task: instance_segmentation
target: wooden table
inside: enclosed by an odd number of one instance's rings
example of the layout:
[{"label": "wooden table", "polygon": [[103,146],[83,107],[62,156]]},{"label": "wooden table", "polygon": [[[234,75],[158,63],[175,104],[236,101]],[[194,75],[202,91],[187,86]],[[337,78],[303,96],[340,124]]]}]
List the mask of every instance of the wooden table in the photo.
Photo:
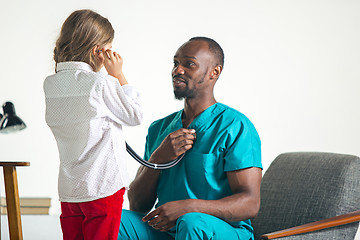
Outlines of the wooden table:
[{"label": "wooden table", "polygon": [[7,208],[8,220],[10,240],[21,240],[23,239],[21,222],[20,207],[18,187],[17,176],[16,171],[16,167],[26,166],[30,166],[29,162],[15,162],[0,161],[0,166],[3,167],[4,177],[5,188]]}]

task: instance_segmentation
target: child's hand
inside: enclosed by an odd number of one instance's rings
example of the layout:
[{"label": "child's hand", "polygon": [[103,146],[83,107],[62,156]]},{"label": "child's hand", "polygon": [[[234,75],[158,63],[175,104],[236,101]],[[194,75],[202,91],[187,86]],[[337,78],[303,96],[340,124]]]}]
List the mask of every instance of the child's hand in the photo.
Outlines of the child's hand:
[{"label": "child's hand", "polygon": [[118,79],[121,85],[127,84],[127,82],[122,71],[122,68],[123,60],[119,54],[110,50],[110,49],[104,50],[106,49],[102,49],[101,53],[103,54],[104,60],[104,66],[108,73],[110,75]]}]

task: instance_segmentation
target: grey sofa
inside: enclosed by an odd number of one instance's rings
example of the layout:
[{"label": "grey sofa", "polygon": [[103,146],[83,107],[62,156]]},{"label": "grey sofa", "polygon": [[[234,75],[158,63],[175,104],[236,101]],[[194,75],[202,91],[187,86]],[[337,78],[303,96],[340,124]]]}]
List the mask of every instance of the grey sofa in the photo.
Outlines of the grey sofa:
[{"label": "grey sofa", "polygon": [[[314,152],[296,152],[281,154],[275,159],[263,176],[261,187],[261,207],[258,215],[252,222],[255,233],[255,239],[273,239],[279,236],[285,236],[280,240],[337,239],[335,240],[353,239],[359,227],[360,213],[360,158],[352,155]],[[303,224],[309,224],[304,226],[292,228]],[[352,213],[344,216],[336,217],[348,213]],[[272,235],[276,231],[281,231]]]}]

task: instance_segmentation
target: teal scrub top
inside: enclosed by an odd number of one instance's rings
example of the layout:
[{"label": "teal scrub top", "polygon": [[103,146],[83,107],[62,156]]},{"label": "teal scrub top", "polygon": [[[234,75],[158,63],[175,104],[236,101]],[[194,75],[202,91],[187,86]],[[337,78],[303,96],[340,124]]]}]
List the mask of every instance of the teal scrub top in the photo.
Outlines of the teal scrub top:
[{"label": "teal scrub top", "polygon": [[[221,103],[216,103],[205,110],[190,124],[189,129],[196,129],[196,140],[191,150],[187,151],[184,158],[175,166],[166,170],[162,170],[157,188],[158,206],[171,201],[190,199],[217,200],[232,195],[232,192],[229,185],[226,172],[253,167],[262,168],[261,159],[261,145],[259,136],[255,128],[248,118],[240,112]],[[149,128],[145,148],[145,159],[148,160],[152,153],[161,143],[167,135],[183,127],[182,122],[183,109],[170,115],[162,119],[153,122]],[[243,226],[252,230],[250,220],[238,222],[230,222],[233,226],[238,227]]]}]

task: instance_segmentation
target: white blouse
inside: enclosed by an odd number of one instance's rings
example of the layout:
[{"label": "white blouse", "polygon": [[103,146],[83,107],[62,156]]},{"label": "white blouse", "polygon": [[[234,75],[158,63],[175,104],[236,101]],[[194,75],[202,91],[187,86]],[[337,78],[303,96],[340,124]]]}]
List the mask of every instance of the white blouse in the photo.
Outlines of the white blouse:
[{"label": "white blouse", "polygon": [[142,122],[143,114],[139,101],[141,96],[135,87],[128,85],[121,86],[117,79],[105,73],[93,71],[89,64],[82,62],[64,62],[56,64],[57,73],[46,78],[44,82],[44,88],[46,104],[46,122],[51,129],[57,142],[60,160],[60,167],[58,184],[59,198],[61,202],[86,202],[109,196],[124,187],[128,187],[129,180],[126,163],[127,156],[122,126],[133,126],[138,125]]}]

